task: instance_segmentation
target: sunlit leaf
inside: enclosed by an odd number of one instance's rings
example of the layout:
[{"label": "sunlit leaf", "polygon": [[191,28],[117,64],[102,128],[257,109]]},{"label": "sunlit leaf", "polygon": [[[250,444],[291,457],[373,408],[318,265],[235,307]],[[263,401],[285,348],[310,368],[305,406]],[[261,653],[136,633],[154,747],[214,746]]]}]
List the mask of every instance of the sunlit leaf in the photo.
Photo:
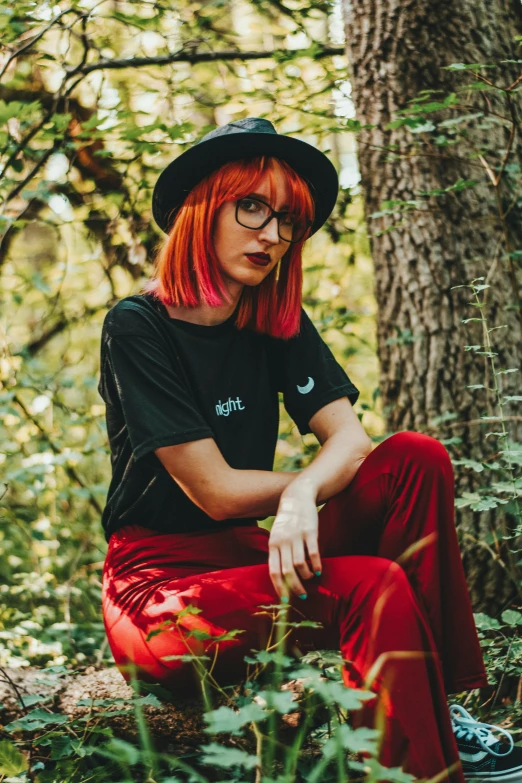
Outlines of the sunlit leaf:
[{"label": "sunlit leaf", "polygon": [[236,748],[231,748],[220,745],[216,743],[212,743],[206,746],[202,746],[200,749],[202,753],[202,762],[207,765],[223,767],[227,768],[237,766],[245,767],[247,769],[252,769],[257,765],[259,761],[258,757]]},{"label": "sunlit leaf", "polygon": [[251,703],[244,706],[238,711],[233,710],[228,707],[222,706],[215,710],[204,713],[204,719],[207,724],[205,730],[210,733],[216,733],[225,732],[234,734],[241,733],[241,730],[247,723],[261,721],[267,718],[267,713],[263,710],[261,706],[255,703]]},{"label": "sunlit leaf", "polygon": [[12,777],[17,776],[28,769],[28,763],[26,758],[14,744],[8,740],[0,740],[0,776],[7,776]]},{"label": "sunlit leaf", "polygon": [[480,630],[495,630],[501,627],[499,622],[494,618],[492,618],[487,615],[483,613],[475,613],[474,616],[476,626]]}]

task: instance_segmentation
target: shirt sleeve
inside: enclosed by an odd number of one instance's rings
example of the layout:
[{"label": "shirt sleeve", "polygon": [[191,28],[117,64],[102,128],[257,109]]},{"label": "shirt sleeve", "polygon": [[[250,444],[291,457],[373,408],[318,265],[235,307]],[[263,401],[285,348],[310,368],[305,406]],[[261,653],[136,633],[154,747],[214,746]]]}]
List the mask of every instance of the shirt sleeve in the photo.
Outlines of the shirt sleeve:
[{"label": "shirt sleeve", "polygon": [[189,386],[182,369],[159,335],[147,335],[143,329],[135,330],[139,333],[114,333],[107,327],[103,338],[102,361],[102,378],[106,380],[100,384],[100,390],[112,390],[112,394],[102,396],[117,399],[105,399],[110,404],[121,406],[135,460],[146,454],[162,446],[173,445],[214,436],[213,432],[194,402]]},{"label": "shirt sleeve", "polygon": [[279,381],[278,390],[282,391],[285,409],[294,421],[302,435],[312,432],[309,426],[309,421],[317,411],[327,404],[346,395],[353,406],[359,396],[359,392],[321,337],[303,308],[301,314],[301,326],[299,334],[289,340],[281,341],[279,353]]}]

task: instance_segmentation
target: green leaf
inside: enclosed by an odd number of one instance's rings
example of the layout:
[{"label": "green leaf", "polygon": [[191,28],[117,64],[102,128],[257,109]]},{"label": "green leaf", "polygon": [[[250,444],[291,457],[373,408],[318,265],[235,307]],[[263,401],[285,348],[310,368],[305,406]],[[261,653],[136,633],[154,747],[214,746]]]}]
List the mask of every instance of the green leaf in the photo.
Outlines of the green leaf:
[{"label": "green leaf", "polygon": [[50,122],[53,124],[55,132],[62,133],[66,130],[70,123],[73,115],[69,113],[65,114],[54,113],[50,119]]},{"label": "green leaf", "polygon": [[260,691],[257,695],[266,702],[267,707],[273,709],[282,714],[286,714],[291,711],[296,710],[298,706],[297,702],[293,698],[293,694],[289,691],[281,691],[268,690],[264,691]]},{"label": "green leaf", "polygon": [[140,750],[130,743],[117,738],[113,738],[100,747],[96,748],[97,753],[107,758],[128,766],[133,766],[139,762],[140,758]]},{"label": "green leaf", "polygon": [[195,628],[185,632],[187,637],[192,637],[200,641],[210,640],[215,643],[234,639],[238,635],[247,632],[243,629],[234,629],[219,635],[215,635],[204,630]]},{"label": "green leaf", "polygon": [[335,703],[344,709],[349,710],[356,710],[361,708],[365,702],[373,699],[377,696],[369,691],[365,691],[347,687],[341,682],[326,682],[324,688],[320,688],[315,685],[314,688],[322,691],[323,696],[326,696],[327,703]]},{"label": "green leaf", "polygon": [[61,735],[52,737],[51,742],[51,759],[56,760],[72,756],[75,752],[71,739],[68,735]]},{"label": "green leaf", "polygon": [[500,452],[505,462],[513,464],[517,464],[522,465],[522,450],[512,449],[507,449]]},{"label": "green leaf", "polygon": [[188,615],[196,615],[200,614],[203,610],[195,605],[189,604],[180,611],[176,613],[176,622]]},{"label": "green leaf", "polygon": [[116,705],[126,704],[127,700],[120,698],[96,699],[84,698],[86,699],[81,699],[77,702],[77,706],[98,707],[104,707]]},{"label": "green leaf", "polygon": [[28,769],[28,763],[25,757],[15,745],[10,740],[2,740],[0,743],[0,776],[4,776],[13,777],[17,776]]},{"label": "green leaf", "polygon": [[421,103],[413,105],[412,107],[408,109],[408,113],[413,114],[426,114],[444,109],[458,101],[455,94],[452,94],[452,96],[444,101],[433,101],[426,103]]},{"label": "green leaf", "polygon": [[143,681],[135,680],[130,682],[130,684],[135,693],[141,696],[151,693],[162,703],[173,703],[175,700],[175,695],[172,691],[157,683],[148,683]]},{"label": "green leaf", "polygon": [[176,624],[171,620],[165,620],[147,634],[146,641],[150,641],[154,637],[161,634],[161,633],[168,632],[172,629],[176,629]]},{"label": "green leaf", "polygon": [[503,403],[514,401],[522,401],[522,396],[520,395],[514,395],[510,396],[507,396],[503,398]]},{"label": "green leaf", "polygon": [[438,426],[439,424],[457,419],[457,414],[449,411],[446,412],[439,416],[433,417],[430,422],[432,426]]},{"label": "green leaf", "polygon": [[11,732],[20,731],[35,731],[44,728],[49,725],[67,723],[69,720],[68,716],[64,715],[50,713],[42,709],[36,709],[21,718],[11,722],[4,727],[5,731]]},{"label": "green leaf", "polygon": [[446,128],[457,126],[459,124],[468,120],[476,119],[484,116],[483,112],[476,112],[478,113],[466,114],[444,120],[437,124],[440,129],[441,127]]},{"label": "green leaf", "polygon": [[244,660],[248,663],[253,664],[260,663],[266,665],[272,663],[277,664],[283,667],[287,667],[294,663],[294,659],[284,654],[278,650],[271,652],[264,650],[254,652],[253,656],[245,656]]},{"label": "green leaf", "polygon": [[[84,758],[92,755],[98,752],[98,747],[94,745],[89,745],[85,744],[82,740],[78,739],[73,739],[71,742],[75,754],[81,758]],[[113,715],[121,714],[122,711],[110,713],[112,718]],[[82,720],[88,720],[87,718]]]},{"label": "green leaf", "polygon": [[390,122],[385,126],[385,130],[392,130],[400,128],[404,126],[406,121],[406,118],[399,118]]},{"label": "green leaf", "polygon": [[268,716],[266,712],[258,704],[250,703],[241,708],[239,711],[223,706],[215,710],[207,712],[204,716],[205,721],[208,725],[204,729],[209,733],[218,733],[225,732],[235,734],[240,734],[243,726],[248,723],[265,720]]},{"label": "green leaf", "polygon": [[160,700],[152,693],[150,693],[138,699],[133,699],[131,703],[136,704],[143,706],[151,706],[157,709],[163,709],[164,706]]},{"label": "green leaf", "polygon": [[456,445],[461,444],[462,440],[459,436],[454,436],[449,438],[440,440],[441,444],[446,446],[451,445]]},{"label": "green leaf", "polygon": [[112,18],[117,20],[126,25],[143,30],[149,29],[156,30],[157,28],[157,24],[156,15],[149,17],[144,17],[133,14],[126,14],[118,10],[112,10],[111,15]]},{"label": "green leaf", "polygon": [[339,743],[345,749],[355,753],[362,752],[368,752],[372,754],[377,754],[381,734],[380,730],[363,727],[354,730],[346,724],[341,724],[337,728],[333,737],[327,740],[323,747],[323,753],[326,758],[333,758],[337,755]]},{"label": "green leaf", "polygon": [[7,103],[0,99],[0,124],[5,124],[8,120],[13,118],[18,117],[24,105],[20,102],[14,101]]},{"label": "green leaf", "polygon": [[300,628],[304,627],[315,628],[320,628],[324,626],[320,623],[315,621],[309,620],[304,620],[300,621],[274,621],[273,626],[280,626],[286,628]]},{"label": "green leaf", "polygon": [[496,68],[496,65],[480,63],[454,63],[443,67],[444,70],[455,71],[463,71],[468,70],[472,71],[477,72],[483,69],[489,69]]},{"label": "green leaf", "polygon": [[483,613],[475,613],[474,616],[475,622],[477,629],[482,630],[496,630],[501,628],[500,623],[496,619],[492,618],[487,615]]},{"label": "green leaf", "polygon": [[[438,196],[454,192],[459,192],[466,189],[474,187],[478,184],[479,181],[459,179],[453,185],[440,189],[434,189],[430,191],[419,191],[419,195],[426,196]],[[475,287],[472,283],[471,287],[478,290],[481,290],[480,286]]]},{"label": "green leaf", "polygon": [[[425,120],[424,122],[420,122],[416,121],[413,125],[409,127],[410,133],[418,133],[431,132],[435,130],[436,126],[429,120]],[[408,125],[410,124],[406,123]]]},{"label": "green leaf", "polygon": [[507,501],[491,496],[484,496],[476,503],[471,503],[471,509],[477,511],[485,511],[493,509],[501,505],[506,503]]},{"label": "green leaf", "polygon": [[522,625],[522,613],[515,610],[508,609],[503,612],[501,616],[503,621],[508,625],[513,626]]},{"label": "green leaf", "polygon": [[[26,709],[30,708],[35,704],[41,703],[45,703],[51,701],[52,696],[47,696],[39,694],[25,694],[22,696],[22,700],[18,700],[18,703]],[[20,702],[23,701],[23,704]]]},{"label": "green leaf", "polygon": [[200,748],[203,753],[203,763],[208,765],[229,768],[227,767],[241,766],[247,769],[252,769],[258,764],[259,760],[257,756],[251,755],[240,749],[227,747],[214,743]]},{"label": "green leaf", "polygon": [[416,779],[412,774],[403,771],[400,767],[389,768],[384,766],[374,758],[369,759],[365,759],[364,766],[371,771],[368,777],[369,780],[378,781],[387,781],[390,783],[413,783]]},{"label": "green leaf", "polygon": [[469,459],[461,459],[459,460],[452,460],[454,465],[460,465],[471,468],[476,472],[483,472],[484,468],[483,464],[473,460]]}]

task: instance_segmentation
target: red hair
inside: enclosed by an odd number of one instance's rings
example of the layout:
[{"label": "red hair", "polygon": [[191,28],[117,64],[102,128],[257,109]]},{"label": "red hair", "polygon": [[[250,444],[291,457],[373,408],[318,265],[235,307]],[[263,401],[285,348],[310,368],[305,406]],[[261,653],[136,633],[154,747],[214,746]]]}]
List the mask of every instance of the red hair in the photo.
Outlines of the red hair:
[{"label": "red hair", "polygon": [[[275,191],[275,175],[278,171],[285,175],[290,191],[289,210],[298,220],[313,221],[314,205],[310,191],[304,180],[284,161],[264,156],[253,159],[229,162],[209,175],[195,186],[181,206],[165,243],[157,255],[154,276],[144,289],[153,293],[163,304],[178,307],[196,307],[204,302],[213,307],[231,301],[220,271],[220,266],[212,243],[212,233],[216,211],[224,203],[242,198],[253,192],[264,176],[268,174],[271,194]],[[302,248],[308,232],[300,242],[291,244],[279,263],[259,285],[243,288],[235,323],[238,328],[247,328],[276,337],[288,339],[299,332],[302,298]]]}]

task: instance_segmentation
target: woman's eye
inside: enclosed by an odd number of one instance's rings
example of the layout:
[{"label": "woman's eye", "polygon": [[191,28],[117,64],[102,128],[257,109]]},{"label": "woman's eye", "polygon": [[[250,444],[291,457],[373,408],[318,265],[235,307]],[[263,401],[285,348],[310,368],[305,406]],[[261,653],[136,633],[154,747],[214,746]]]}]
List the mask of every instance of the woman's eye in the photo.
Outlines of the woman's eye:
[{"label": "woman's eye", "polygon": [[249,212],[253,212],[257,211],[261,209],[260,203],[252,199],[241,199],[240,204],[241,208]]}]

